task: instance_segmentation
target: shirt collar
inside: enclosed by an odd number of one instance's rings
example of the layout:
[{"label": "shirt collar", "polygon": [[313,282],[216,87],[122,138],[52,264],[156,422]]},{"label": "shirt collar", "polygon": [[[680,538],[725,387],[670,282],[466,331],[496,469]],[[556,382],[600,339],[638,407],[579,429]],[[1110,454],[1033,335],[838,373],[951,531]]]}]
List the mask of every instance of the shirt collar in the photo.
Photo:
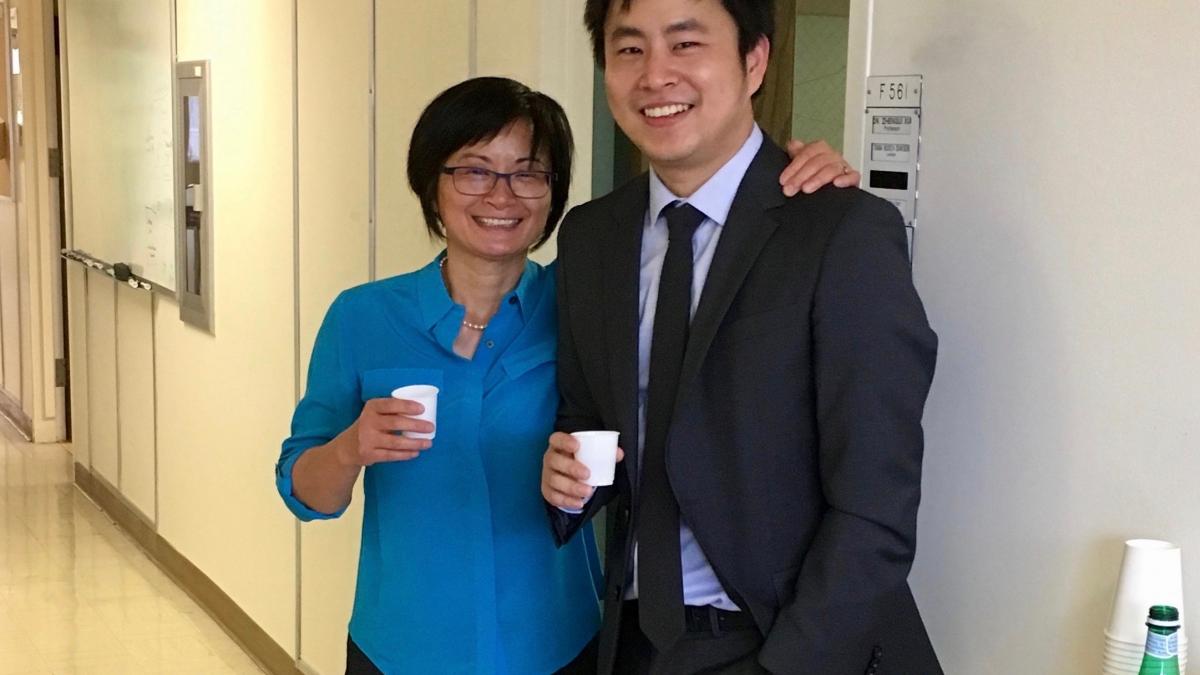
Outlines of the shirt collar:
[{"label": "shirt collar", "polygon": [[691,196],[685,199],[674,195],[665,185],[652,169],[650,170],[649,212],[653,217],[650,222],[651,226],[656,222],[663,209],[675,201],[685,201],[698,209],[719,226],[723,226],[744,176],[763,143],[763,133],[756,123],[748,138],[735,155],[731,158]]},{"label": "shirt collar", "polygon": [[[462,307],[454,302],[447,289],[441,273],[441,262],[447,253],[443,250],[434,260],[418,271],[418,300],[420,307],[422,326],[430,330],[452,312],[460,314],[455,323],[461,321],[464,311]],[[521,278],[514,290],[507,294],[502,302],[509,302],[510,298],[515,298],[518,311],[524,320],[531,301],[532,286],[538,273],[538,265],[527,258]]]}]

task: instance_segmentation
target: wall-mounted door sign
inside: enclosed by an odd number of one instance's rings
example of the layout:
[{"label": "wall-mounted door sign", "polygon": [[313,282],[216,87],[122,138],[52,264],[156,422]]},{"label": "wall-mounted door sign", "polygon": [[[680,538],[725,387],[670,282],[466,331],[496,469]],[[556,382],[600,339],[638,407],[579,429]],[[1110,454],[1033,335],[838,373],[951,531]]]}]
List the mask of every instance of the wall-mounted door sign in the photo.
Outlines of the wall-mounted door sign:
[{"label": "wall-mounted door sign", "polygon": [[863,166],[866,190],[893,203],[901,213],[908,231],[910,260],[913,253],[918,197],[919,149],[921,138],[921,109],[923,78],[919,75],[875,76],[868,78],[865,113]]}]

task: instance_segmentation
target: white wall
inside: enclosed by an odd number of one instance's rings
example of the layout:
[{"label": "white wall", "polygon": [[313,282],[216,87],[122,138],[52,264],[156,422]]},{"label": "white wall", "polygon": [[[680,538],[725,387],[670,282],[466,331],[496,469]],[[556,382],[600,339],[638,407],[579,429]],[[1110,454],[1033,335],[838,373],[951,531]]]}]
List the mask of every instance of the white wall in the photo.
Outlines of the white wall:
[{"label": "white wall", "polygon": [[[1200,5],[1193,0],[1148,3],[1057,1],[876,0],[870,54],[872,75],[919,73],[925,75],[922,160],[915,276],[941,343],[937,375],[926,415],[927,451],[918,558],[913,580],[920,604],[948,673],[1097,672],[1123,539],[1139,536],[1170,539],[1184,546],[1186,602],[1195,610],[1200,602],[1200,528],[1196,499],[1200,469],[1200,268],[1193,262],[1200,245],[1200,148],[1193,119],[1200,106]],[[847,130],[859,122],[850,105]]]}]

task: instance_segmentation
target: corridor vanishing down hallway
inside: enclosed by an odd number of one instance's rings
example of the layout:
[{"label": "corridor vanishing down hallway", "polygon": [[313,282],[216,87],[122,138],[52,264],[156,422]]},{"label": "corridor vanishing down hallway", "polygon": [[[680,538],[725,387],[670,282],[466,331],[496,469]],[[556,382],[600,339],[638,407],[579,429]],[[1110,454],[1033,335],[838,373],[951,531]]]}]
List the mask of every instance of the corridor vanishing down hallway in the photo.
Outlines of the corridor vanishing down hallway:
[{"label": "corridor vanishing down hallway", "polygon": [[58,675],[81,674],[128,675],[138,673],[257,674],[262,672],[232,639],[85,496],[72,483],[72,456],[64,445],[26,443],[7,422],[0,417],[0,675]]}]

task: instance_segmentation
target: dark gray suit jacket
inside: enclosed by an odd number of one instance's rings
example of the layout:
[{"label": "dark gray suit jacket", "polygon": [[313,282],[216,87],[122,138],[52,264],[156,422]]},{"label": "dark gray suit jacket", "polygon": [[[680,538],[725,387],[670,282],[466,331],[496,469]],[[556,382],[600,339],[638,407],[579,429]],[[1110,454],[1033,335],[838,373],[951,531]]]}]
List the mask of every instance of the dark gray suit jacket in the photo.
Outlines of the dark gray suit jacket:
[{"label": "dark gray suit jacket", "polygon": [[[893,206],[858,189],[829,189],[785,199],[777,181],[788,157],[767,139],[751,165],[732,205],[692,324],[667,449],[668,472],[682,513],[727,591],[753,618],[766,639],[758,661],[772,672],[835,675],[871,672],[919,675],[942,673],[907,582],[914,555],[923,447],[921,420],[934,369],[937,342],[911,280],[904,224]],[[599,489],[581,517],[549,509],[556,536],[564,542],[603,506],[608,505],[606,617],[600,640],[601,672],[610,673],[632,541],[630,525],[638,504],[637,429],[637,341],[640,246],[648,200],[648,179],[644,175],[606,196],[570,211],[558,239],[560,430],[616,429],[628,453],[613,487]]]}]

